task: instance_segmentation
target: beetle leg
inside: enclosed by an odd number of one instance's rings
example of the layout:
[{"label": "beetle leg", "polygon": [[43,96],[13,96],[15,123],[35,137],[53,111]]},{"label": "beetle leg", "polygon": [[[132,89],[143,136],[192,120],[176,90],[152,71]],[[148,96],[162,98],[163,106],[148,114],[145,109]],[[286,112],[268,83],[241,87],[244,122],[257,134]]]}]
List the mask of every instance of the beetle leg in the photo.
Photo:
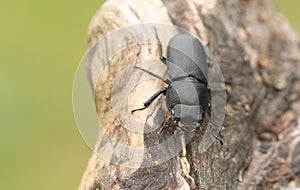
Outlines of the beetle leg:
[{"label": "beetle leg", "polygon": [[141,108],[135,109],[130,112],[133,113],[134,113],[134,112],[139,110],[143,110],[149,106],[154,100],[162,94],[166,95],[164,94],[166,94],[166,89],[169,87],[166,87],[158,91],[154,94],[145,102],[144,101],[144,106]]},{"label": "beetle leg", "polygon": [[206,53],[208,66],[209,68],[213,66],[214,64],[215,60],[211,52],[208,47],[209,43],[209,41],[204,47]]},{"label": "beetle leg", "polygon": [[[210,134],[212,137],[218,140],[221,146],[223,145],[223,140],[219,137],[219,133],[217,134]],[[224,127],[220,125],[218,125],[210,122],[208,123],[210,128],[211,126],[214,130],[217,126],[218,129],[219,127],[221,131]]]},{"label": "beetle leg", "polygon": [[162,54],[162,45],[160,41],[159,42],[158,46],[159,54],[159,58],[165,65],[167,61],[167,60]]},{"label": "beetle leg", "polygon": [[140,67],[135,66],[135,68],[139,69],[147,73],[156,78],[157,78],[170,85],[171,83],[171,81],[169,79],[161,77],[161,76],[156,75],[156,74],[144,69]]},{"label": "beetle leg", "polygon": [[158,48],[159,54],[159,58],[165,65],[167,60],[162,54],[162,45],[160,40],[158,36],[157,30],[158,29],[154,28],[157,41],[158,41]]}]

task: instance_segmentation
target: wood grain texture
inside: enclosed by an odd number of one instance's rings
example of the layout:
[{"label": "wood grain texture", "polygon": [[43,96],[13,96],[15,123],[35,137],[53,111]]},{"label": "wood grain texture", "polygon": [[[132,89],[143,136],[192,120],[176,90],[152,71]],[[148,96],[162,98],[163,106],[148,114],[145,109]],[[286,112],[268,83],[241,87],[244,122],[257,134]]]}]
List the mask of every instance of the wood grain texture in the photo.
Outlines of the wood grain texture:
[{"label": "wood grain texture", "polygon": [[[209,47],[216,58],[221,68],[225,79],[227,94],[226,116],[223,129],[220,135],[224,142],[222,146],[216,142],[205,154],[198,154],[198,146],[204,131],[197,131],[192,140],[187,147],[187,158],[191,166],[191,175],[195,180],[196,189],[292,189],[300,185],[300,74],[300,62],[299,39],[295,33],[278,12],[270,0],[253,1],[247,0],[158,0],[150,1],[128,0],[107,0],[99,10],[91,22],[89,30],[89,47],[93,46],[100,38],[119,28],[142,23],[162,23],[182,27],[200,39],[204,44],[209,42]],[[134,147],[145,147],[153,145],[165,139],[174,132],[174,125],[170,120],[163,135],[157,135],[158,129],[146,134],[133,133],[123,127],[125,124],[117,120],[111,112],[111,98],[112,90],[121,91],[112,87],[116,82],[120,83],[119,87],[129,85],[130,81],[137,80],[140,76],[139,72],[129,67],[146,57],[158,57],[157,47],[153,45],[141,45],[137,44],[131,46],[110,60],[109,67],[104,68],[105,74],[95,81],[93,72],[98,68],[97,48],[89,55],[90,62],[87,69],[89,78],[93,87],[98,114],[101,121],[108,134],[119,141]],[[162,164],[145,168],[134,168],[116,165],[112,164],[93,154],[84,173],[79,189],[134,189],[192,189],[192,185],[182,172],[179,161],[179,155]],[[131,92],[129,100],[129,107],[137,107],[157,90],[164,86],[162,82],[155,80],[148,80],[136,88],[137,93]],[[164,106],[163,97],[148,109],[150,109],[152,121],[164,121],[169,114]],[[165,68],[160,64],[156,64],[152,69],[164,76]],[[142,112],[135,117],[143,121],[148,117],[147,112]],[[121,75],[127,67],[129,75]],[[107,44],[107,51],[115,44]],[[128,77],[120,81],[120,76]],[[142,159],[136,162],[146,161]]]}]

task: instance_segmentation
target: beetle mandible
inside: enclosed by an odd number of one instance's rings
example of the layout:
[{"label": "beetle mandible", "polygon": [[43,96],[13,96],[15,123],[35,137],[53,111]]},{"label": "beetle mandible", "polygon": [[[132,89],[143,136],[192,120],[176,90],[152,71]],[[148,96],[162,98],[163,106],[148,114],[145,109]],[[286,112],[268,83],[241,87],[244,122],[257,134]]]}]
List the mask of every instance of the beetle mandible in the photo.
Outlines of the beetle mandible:
[{"label": "beetle mandible", "polygon": [[159,58],[167,67],[167,71],[171,79],[161,77],[149,71],[139,67],[136,67],[161,80],[169,85],[158,91],[145,102],[144,103],[144,107],[132,110],[133,113],[138,110],[142,110],[146,108],[158,97],[162,94],[166,96],[166,101],[167,107],[171,112],[172,119],[176,122],[176,126],[181,130],[188,132],[192,132],[199,128],[203,121],[206,112],[209,112],[210,108],[210,90],[208,86],[207,77],[208,67],[212,66],[211,60],[208,59],[205,49],[197,38],[187,34],[178,34],[171,38],[167,47],[167,55],[165,58],[162,54],[162,46],[156,31],[156,37],[158,41]]}]

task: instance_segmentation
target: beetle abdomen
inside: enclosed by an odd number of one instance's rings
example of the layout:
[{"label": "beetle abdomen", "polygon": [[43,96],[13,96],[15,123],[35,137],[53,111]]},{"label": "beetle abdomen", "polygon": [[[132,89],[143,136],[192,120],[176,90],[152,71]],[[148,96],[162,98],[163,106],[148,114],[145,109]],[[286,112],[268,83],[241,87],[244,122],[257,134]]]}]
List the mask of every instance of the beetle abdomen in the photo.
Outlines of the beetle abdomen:
[{"label": "beetle abdomen", "polygon": [[177,35],[173,37],[170,41],[168,45],[167,52],[168,64],[167,62],[168,72],[171,79],[179,78],[185,76],[193,76],[199,80],[205,83],[206,82],[208,66],[207,61],[206,53],[202,45],[198,39],[190,35],[183,34]]}]

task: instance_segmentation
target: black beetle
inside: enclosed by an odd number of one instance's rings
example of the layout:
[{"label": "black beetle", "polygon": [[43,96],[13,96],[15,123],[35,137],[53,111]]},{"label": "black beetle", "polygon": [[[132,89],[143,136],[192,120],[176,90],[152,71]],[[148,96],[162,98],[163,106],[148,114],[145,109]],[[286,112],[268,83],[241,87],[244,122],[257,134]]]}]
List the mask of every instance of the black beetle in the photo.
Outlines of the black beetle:
[{"label": "black beetle", "polygon": [[172,37],[167,46],[167,57],[165,58],[162,54],[162,45],[156,32],[156,37],[158,40],[159,58],[167,67],[167,71],[171,79],[164,78],[144,69],[137,67],[136,68],[140,69],[161,80],[168,84],[168,86],[158,91],[145,102],[142,108],[132,110],[132,113],[138,110],[142,110],[149,106],[154,100],[162,94],[166,96],[167,107],[171,111],[171,115],[177,126],[183,131],[192,132],[199,128],[204,118],[206,112],[209,112],[210,108],[210,90],[208,86],[207,77],[208,68],[212,66],[211,60],[207,57],[205,49],[197,38],[187,34],[179,34]]}]

